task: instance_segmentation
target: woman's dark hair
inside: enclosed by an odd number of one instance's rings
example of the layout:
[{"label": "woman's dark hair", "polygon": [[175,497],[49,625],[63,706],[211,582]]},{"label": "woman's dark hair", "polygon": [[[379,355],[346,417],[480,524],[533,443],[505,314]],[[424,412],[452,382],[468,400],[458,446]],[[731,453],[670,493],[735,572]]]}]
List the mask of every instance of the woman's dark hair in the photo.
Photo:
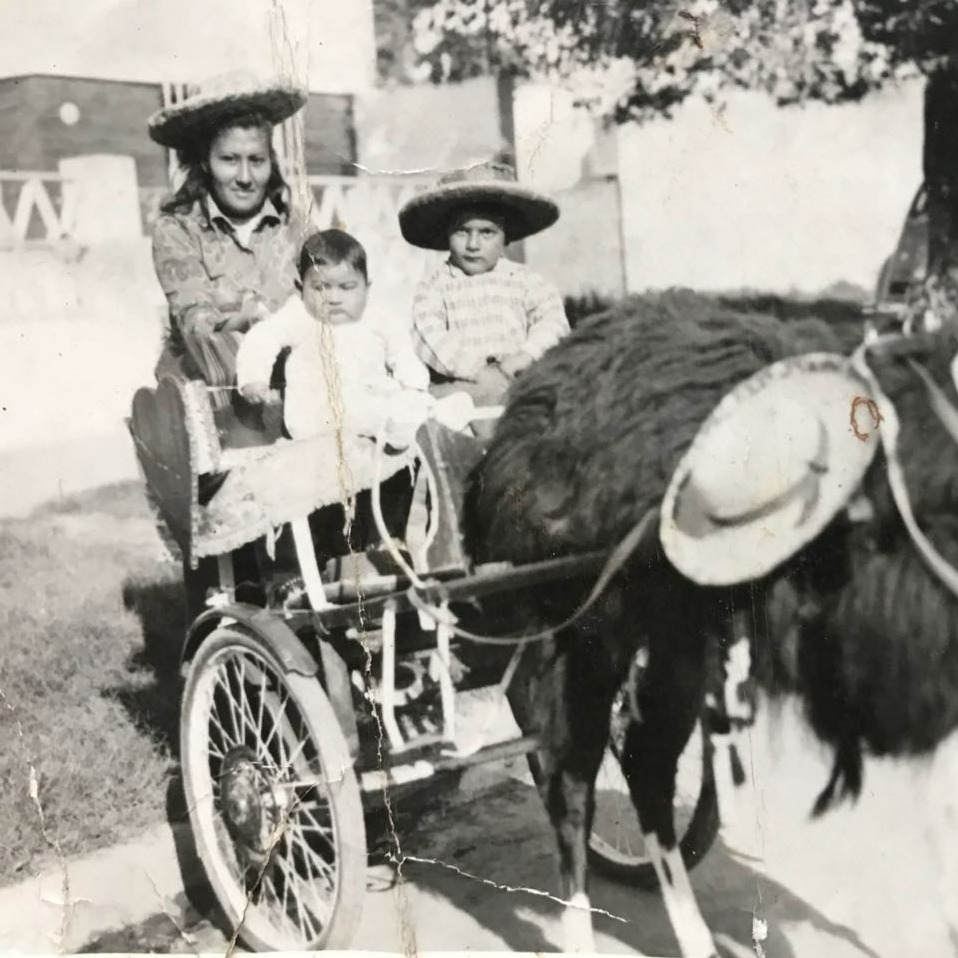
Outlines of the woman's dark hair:
[{"label": "woman's dark hair", "polygon": [[192,208],[196,201],[204,198],[210,191],[210,177],[204,166],[208,161],[210,149],[214,140],[225,130],[236,128],[243,129],[261,129],[267,134],[271,171],[266,190],[267,199],[271,200],[278,213],[285,218],[289,212],[289,188],[282,174],[272,140],[272,124],[261,114],[254,112],[233,113],[222,117],[210,128],[205,129],[189,144],[177,150],[178,163],[186,172],[185,180],[176,192],[161,204],[160,208],[163,213],[185,212]]},{"label": "woman's dark hair", "polygon": [[367,259],[365,249],[351,234],[338,229],[329,229],[314,233],[304,242],[299,259],[299,273],[301,280],[310,268],[317,266],[334,266],[344,262],[355,269],[368,284]]}]

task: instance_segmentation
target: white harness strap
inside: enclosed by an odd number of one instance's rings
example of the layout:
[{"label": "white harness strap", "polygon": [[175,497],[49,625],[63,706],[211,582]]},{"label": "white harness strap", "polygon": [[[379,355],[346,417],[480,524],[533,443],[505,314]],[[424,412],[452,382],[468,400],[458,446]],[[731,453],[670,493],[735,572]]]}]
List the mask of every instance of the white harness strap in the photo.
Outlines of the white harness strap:
[{"label": "white harness strap", "polygon": [[[864,358],[864,346],[852,356],[852,362],[856,369],[868,382],[879,405],[883,419],[879,431],[886,458],[889,483],[897,507],[908,532],[919,552],[930,568],[954,595],[958,598],[958,571],[945,560],[922,531],[914,515],[908,494],[903,468],[898,453],[898,440],[900,432],[900,422],[895,408],[889,397],[885,394]],[[942,412],[936,406],[942,401],[953,414],[953,408],[935,384],[924,374],[925,384],[928,388],[937,413],[941,418]],[[958,370],[958,363],[952,365],[953,374]],[[944,426],[951,432],[948,422],[943,419]]]},{"label": "white harness strap", "polygon": [[330,605],[324,590],[307,517],[302,517],[290,523],[293,535],[295,551],[311,608],[316,611],[326,608]]}]

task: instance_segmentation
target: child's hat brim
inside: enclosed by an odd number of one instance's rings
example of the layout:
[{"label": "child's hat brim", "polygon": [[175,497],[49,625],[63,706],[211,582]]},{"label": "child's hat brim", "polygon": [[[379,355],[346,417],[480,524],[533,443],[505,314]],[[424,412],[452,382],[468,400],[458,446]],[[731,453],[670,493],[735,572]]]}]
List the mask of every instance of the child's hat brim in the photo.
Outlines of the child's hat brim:
[{"label": "child's hat brim", "polygon": [[448,250],[448,224],[453,213],[464,206],[493,207],[504,217],[506,241],[511,243],[535,234],[553,225],[559,218],[559,207],[551,200],[517,182],[511,168],[498,164],[481,164],[444,176],[436,186],[412,198],[404,205],[399,214],[400,229],[407,242],[424,249]]}]

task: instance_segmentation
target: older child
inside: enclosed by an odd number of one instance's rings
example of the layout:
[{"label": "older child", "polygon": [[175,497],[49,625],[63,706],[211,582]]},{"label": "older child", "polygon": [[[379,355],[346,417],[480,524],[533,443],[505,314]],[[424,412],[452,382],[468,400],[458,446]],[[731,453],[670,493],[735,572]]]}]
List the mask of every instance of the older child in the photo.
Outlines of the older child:
[{"label": "older child", "polygon": [[400,228],[407,241],[422,248],[449,251],[449,258],[421,281],[413,305],[413,334],[416,353],[430,369],[433,385],[441,393],[446,382],[469,393],[478,404],[498,405],[513,378],[570,330],[558,289],[528,267],[503,258],[505,246],[551,226],[560,215],[554,202],[518,184],[511,166],[484,163],[446,176],[434,188],[410,200],[400,212]]},{"label": "older child", "polygon": [[292,297],[282,308],[250,329],[240,347],[237,359],[237,384],[244,398],[253,402],[264,402],[269,392],[270,373],[281,351],[290,349],[285,368],[284,425],[292,439],[343,432],[374,437],[387,418],[414,426],[426,419],[434,402],[428,394],[428,371],[414,353],[406,331],[388,317],[368,316],[366,308],[369,285],[365,250],[357,240],[343,231],[333,229],[316,233],[304,243],[299,262],[301,297]]}]

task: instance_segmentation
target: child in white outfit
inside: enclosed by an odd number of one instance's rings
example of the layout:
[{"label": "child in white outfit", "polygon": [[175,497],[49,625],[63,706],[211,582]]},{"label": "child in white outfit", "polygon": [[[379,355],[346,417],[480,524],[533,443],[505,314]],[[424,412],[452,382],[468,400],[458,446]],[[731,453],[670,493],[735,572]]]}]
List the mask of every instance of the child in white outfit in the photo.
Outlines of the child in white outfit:
[{"label": "child in white outfit", "polygon": [[406,424],[413,429],[428,417],[436,402],[428,395],[429,371],[415,354],[408,332],[393,318],[367,314],[368,278],[365,250],[351,235],[339,230],[327,230],[312,235],[303,246],[299,266],[301,297],[292,297],[281,309],[252,327],[242,341],[237,358],[237,384],[245,399],[260,403],[268,398],[270,376],[278,355],[286,348],[290,349],[285,366],[286,391],[283,423],[292,439],[342,432],[375,438],[388,418],[393,426]]},{"label": "child in white outfit", "polygon": [[[299,264],[301,298],[295,296],[273,314],[253,326],[243,338],[236,360],[238,389],[249,402],[262,402],[269,398],[271,373],[280,354],[286,348],[284,422],[287,434],[295,440],[317,437],[337,442],[339,437],[366,437],[403,450],[412,444],[421,425],[431,417],[454,430],[464,429],[475,409],[465,392],[437,398],[428,393],[429,371],[415,354],[408,328],[395,318],[366,314],[369,284],[365,251],[357,239],[335,228],[314,234],[304,243]],[[312,515],[310,520],[319,549],[325,557],[337,557],[354,550],[367,550],[378,536],[370,512],[369,489],[356,496],[356,515],[348,545],[342,537],[342,506],[327,506]],[[403,470],[380,486],[385,525],[394,539],[404,539],[413,495],[412,479]]]}]

